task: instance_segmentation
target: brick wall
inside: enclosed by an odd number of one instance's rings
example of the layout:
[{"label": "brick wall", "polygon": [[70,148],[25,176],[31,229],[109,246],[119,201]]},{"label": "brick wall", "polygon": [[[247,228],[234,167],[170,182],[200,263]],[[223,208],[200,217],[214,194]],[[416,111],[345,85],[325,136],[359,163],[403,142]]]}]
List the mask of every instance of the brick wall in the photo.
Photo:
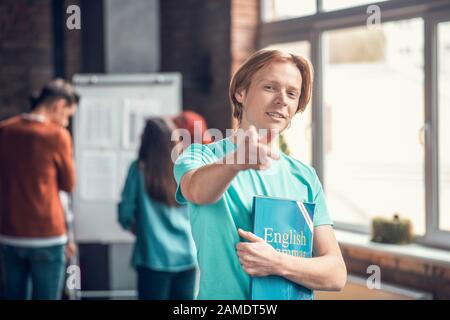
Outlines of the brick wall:
[{"label": "brick wall", "polygon": [[232,62],[231,69],[233,73],[244,61],[247,57],[257,49],[258,26],[260,19],[260,1],[252,0],[232,0],[232,7],[231,42],[231,46]]},{"label": "brick wall", "polygon": [[[228,87],[232,72],[256,47],[257,26],[259,19],[259,0],[218,0],[214,1],[194,0],[165,0],[160,2],[161,12],[161,52],[162,60],[161,71],[181,71],[184,79],[183,92],[184,107],[194,109],[205,116],[210,126],[223,130],[231,126],[231,109],[228,98]],[[28,97],[31,91],[37,90],[54,75],[53,55],[52,8],[52,0],[29,1],[25,0],[5,0],[0,3],[0,62],[2,71],[0,75],[0,119],[28,110]],[[65,78],[69,79],[82,69],[82,47],[81,31],[64,29]],[[63,0],[66,8],[69,4],[80,4],[81,0]]]},{"label": "brick wall", "polygon": [[[29,109],[28,98],[31,92],[40,89],[42,85],[54,76],[54,52],[53,23],[52,0],[31,1],[23,0],[2,0],[0,6],[0,120],[27,110]],[[65,29],[65,77],[70,79],[72,75],[80,70],[81,64],[81,38],[80,31],[69,30]],[[66,6],[70,4],[77,4],[80,0],[65,0]]]},{"label": "brick wall", "polygon": [[[82,39],[81,30],[74,29],[72,30],[65,28],[64,40],[65,62],[65,79],[71,80],[74,74],[81,72],[82,68]],[[64,0],[64,9],[71,5],[76,5],[81,6],[81,0]],[[83,19],[81,19],[81,28],[83,28]],[[82,18],[83,16],[83,12],[81,12]]]},{"label": "brick wall", "polygon": [[0,120],[28,109],[28,96],[32,90],[36,90],[53,75],[53,60],[51,6],[51,0],[30,1],[22,0],[5,0],[0,2],[0,64],[1,68],[0,77]]},{"label": "brick wall", "polygon": [[383,252],[383,253],[361,248],[345,245],[341,245],[341,249],[347,266],[348,273],[368,278],[367,267],[371,265],[379,265],[381,272],[381,279],[382,283],[392,284],[427,292],[432,294],[434,299],[450,299],[450,266],[435,262],[400,256]]},{"label": "brick wall", "polygon": [[220,0],[214,1],[192,0],[181,1],[175,0],[161,1],[161,52],[162,62],[161,71],[178,71],[183,73],[183,94],[184,108],[190,108],[204,115],[210,127],[217,128],[223,130],[231,127],[231,109],[228,97],[228,87],[232,72],[239,63],[255,50],[256,34],[255,30],[259,17],[259,0]]},{"label": "brick wall", "polygon": [[[245,61],[250,54],[257,50],[258,30],[258,25],[261,19],[260,14],[260,1],[254,0],[233,0],[232,3],[231,46],[232,61],[231,68],[232,75],[236,71],[241,64]],[[232,119],[232,127],[237,127],[238,123],[236,119]]]}]

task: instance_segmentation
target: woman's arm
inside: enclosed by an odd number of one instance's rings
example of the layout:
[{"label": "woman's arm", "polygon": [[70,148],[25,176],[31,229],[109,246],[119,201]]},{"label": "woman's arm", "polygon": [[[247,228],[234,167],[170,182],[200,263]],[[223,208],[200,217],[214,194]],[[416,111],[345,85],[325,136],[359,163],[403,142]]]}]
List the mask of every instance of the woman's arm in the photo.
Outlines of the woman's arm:
[{"label": "woman's arm", "polygon": [[252,169],[259,170],[267,169],[270,165],[269,158],[274,159],[279,159],[278,154],[272,150],[272,144],[273,139],[267,139],[267,137],[259,137],[255,127],[251,126],[250,129],[245,132],[243,136],[237,138],[238,141],[236,150],[217,162],[187,172],[182,178],[180,182],[180,187],[184,197],[189,201],[198,204],[216,203],[222,196],[229,186],[234,177],[242,170]]},{"label": "woman's arm", "polygon": [[135,222],[135,214],[137,209],[139,186],[139,174],[138,163],[133,163],[129,168],[127,177],[122,191],[120,204],[119,202],[118,207],[118,221],[124,230],[129,230],[135,235]]},{"label": "woman's arm", "polygon": [[246,243],[242,242],[237,245],[237,251],[241,264],[246,272],[252,276],[257,276],[278,275],[309,288],[314,290],[335,291],[341,291],[345,285],[347,276],[346,267],[338,244],[331,226],[329,225],[318,226],[314,230],[314,250],[317,257],[309,258],[304,258],[291,256],[287,254],[278,252],[262,239],[250,232],[239,230],[240,236],[252,242]]}]

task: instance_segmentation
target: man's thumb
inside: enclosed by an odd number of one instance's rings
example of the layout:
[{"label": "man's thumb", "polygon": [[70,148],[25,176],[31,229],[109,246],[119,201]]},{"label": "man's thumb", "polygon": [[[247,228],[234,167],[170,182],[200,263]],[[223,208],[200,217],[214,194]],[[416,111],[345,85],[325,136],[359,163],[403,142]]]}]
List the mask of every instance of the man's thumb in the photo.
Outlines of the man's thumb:
[{"label": "man's thumb", "polygon": [[251,242],[259,242],[264,241],[263,239],[250,232],[242,230],[243,229],[238,228],[238,232],[241,237]]}]

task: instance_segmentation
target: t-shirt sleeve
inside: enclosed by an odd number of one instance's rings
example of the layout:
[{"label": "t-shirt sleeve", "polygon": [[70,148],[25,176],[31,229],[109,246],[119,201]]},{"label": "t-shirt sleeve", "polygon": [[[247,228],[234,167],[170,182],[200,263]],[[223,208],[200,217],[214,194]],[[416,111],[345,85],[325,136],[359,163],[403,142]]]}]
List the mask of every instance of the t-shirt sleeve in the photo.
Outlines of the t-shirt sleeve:
[{"label": "t-shirt sleeve", "polygon": [[322,185],[314,169],[313,168],[314,180],[314,189],[315,193],[314,198],[315,207],[314,216],[314,227],[322,225],[334,225],[334,224],[330,216],[325,196]]},{"label": "t-shirt sleeve", "polygon": [[182,178],[186,173],[190,171],[206,165],[214,161],[214,155],[212,151],[206,146],[201,144],[197,144],[193,143],[179,156],[174,165],[174,176],[177,183],[177,187],[176,191],[175,196],[176,201],[181,204],[185,204],[188,202],[183,195],[181,190],[180,183]]}]

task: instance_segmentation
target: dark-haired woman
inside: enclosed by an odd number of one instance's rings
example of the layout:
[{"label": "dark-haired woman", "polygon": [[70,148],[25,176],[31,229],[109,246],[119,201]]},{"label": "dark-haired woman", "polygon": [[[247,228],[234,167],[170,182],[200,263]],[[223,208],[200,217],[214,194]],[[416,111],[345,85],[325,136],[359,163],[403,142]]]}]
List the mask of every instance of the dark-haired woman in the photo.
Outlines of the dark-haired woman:
[{"label": "dark-haired woman", "polygon": [[132,232],[137,236],[132,257],[132,265],[136,269],[138,278],[138,293],[139,299],[153,300],[189,300],[194,298],[196,278],[196,269],[195,246],[192,238],[188,214],[186,207],[178,205],[174,198],[176,183],[172,175],[173,165],[171,154],[172,150],[176,147],[175,142],[171,141],[172,125],[167,120],[159,118],[152,118],[147,121],[142,138],[138,159],[131,164],[122,194],[122,198],[118,208],[118,219],[123,228]]}]

